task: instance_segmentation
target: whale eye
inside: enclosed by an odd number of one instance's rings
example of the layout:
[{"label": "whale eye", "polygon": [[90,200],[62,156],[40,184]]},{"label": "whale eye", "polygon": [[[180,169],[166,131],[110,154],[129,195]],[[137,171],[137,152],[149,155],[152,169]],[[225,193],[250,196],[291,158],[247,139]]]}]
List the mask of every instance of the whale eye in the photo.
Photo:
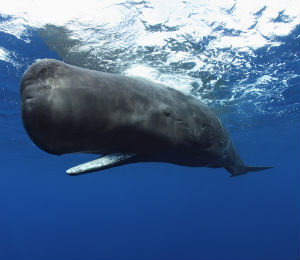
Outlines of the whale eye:
[{"label": "whale eye", "polygon": [[165,116],[167,117],[171,116],[171,111],[169,110],[165,110],[164,113]]},{"label": "whale eye", "polygon": [[207,123],[203,122],[202,127],[203,128],[208,128],[209,125]]},{"label": "whale eye", "polygon": [[169,117],[172,115],[172,111],[171,108],[167,107],[166,106],[163,110],[163,112],[164,116]]}]

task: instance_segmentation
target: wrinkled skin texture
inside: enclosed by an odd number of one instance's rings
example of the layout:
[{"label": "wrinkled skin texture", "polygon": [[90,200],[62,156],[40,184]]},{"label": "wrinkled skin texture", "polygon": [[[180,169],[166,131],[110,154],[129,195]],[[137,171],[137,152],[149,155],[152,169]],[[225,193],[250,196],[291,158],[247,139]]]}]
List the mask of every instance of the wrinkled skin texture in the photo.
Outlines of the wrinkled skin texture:
[{"label": "wrinkled skin texture", "polygon": [[132,162],[145,161],[154,161],[167,162],[187,166],[224,167],[232,173],[237,175],[246,172],[246,167],[236,152],[231,139],[215,114],[204,104],[194,97],[185,95],[179,91],[143,79],[93,71],[69,65],[55,60],[46,59],[38,61],[29,67],[24,74],[21,82],[22,120],[25,128],[32,141],[40,148],[49,153],[58,155],[77,152],[104,154],[117,153],[136,153],[137,155]]}]

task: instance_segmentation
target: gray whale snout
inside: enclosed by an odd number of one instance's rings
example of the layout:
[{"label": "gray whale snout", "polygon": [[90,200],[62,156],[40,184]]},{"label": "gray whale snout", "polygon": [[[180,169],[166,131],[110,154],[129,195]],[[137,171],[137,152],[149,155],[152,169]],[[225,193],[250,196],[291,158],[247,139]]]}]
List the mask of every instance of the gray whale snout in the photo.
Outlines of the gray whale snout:
[{"label": "gray whale snout", "polygon": [[143,162],[164,162],[193,167],[205,167],[218,168],[223,167],[230,172],[233,177],[252,171],[258,171],[268,169],[272,167],[250,167],[245,165],[236,151],[231,138],[214,113],[204,104],[194,97],[186,95],[174,89],[147,80],[120,75],[94,71],[69,65],[59,61],[50,59],[43,59],[34,63],[25,71],[20,85],[22,122],[26,131],[31,139],[38,147],[46,152],[57,155],[77,152],[99,154],[100,158],[69,169],[67,173],[71,175],[76,175],[100,170],[130,163]]}]

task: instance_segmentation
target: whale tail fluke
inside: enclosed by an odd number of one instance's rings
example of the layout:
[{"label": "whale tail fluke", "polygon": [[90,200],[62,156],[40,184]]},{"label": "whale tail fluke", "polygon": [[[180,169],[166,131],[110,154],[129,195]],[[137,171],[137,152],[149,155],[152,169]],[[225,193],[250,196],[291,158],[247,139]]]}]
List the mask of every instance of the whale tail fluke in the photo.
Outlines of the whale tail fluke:
[{"label": "whale tail fluke", "polygon": [[234,177],[239,176],[245,174],[249,172],[254,172],[261,171],[273,168],[273,166],[250,166],[242,165],[238,167],[225,167],[225,169],[229,171],[231,173],[231,177]]},{"label": "whale tail fluke", "polygon": [[263,166],[259,167],[253,166],[246,166],[246,168],[247,172],[260,171],[270,169],[274,167],[272,166]]}]

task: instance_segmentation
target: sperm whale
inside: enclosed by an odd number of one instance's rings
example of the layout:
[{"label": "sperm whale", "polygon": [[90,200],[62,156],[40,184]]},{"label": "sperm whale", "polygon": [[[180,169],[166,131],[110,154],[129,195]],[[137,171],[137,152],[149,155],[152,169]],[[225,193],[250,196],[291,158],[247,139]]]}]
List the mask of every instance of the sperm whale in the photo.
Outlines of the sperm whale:
[{"label": "sperm whale", "polygon": [[94,71],[69,65],[54,59],[43,59],[32,64],[25,72],[20,84],[22,121],[25,129],[32,140],[38,147],[48,153],[58,155],[77,152],[99,154],[100,158],[69,169],[67,173],[71,175],[76,175],[136,162],[164,162],[193,167],[206,167],[217,168],[224,167],[234,177],[248,172],[265,170],[272,167],[258,167],[245,165],[236,150],[231,138],[217,116],[210,110],[208,106],[192,96],[184,94],[172,88],[140,78]]}]

